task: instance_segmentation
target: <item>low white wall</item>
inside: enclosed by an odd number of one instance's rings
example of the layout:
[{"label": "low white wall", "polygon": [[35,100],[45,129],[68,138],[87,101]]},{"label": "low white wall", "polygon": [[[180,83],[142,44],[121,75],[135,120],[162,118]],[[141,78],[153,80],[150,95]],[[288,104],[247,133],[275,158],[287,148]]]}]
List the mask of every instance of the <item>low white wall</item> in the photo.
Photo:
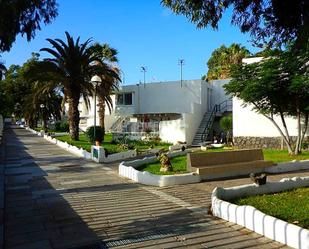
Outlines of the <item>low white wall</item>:
[{"label": "low white wall", "polygon": [[[135,150],[130,150],[118,153],[110,154],[108,154],[106,158],[105,153],[104,147],[98,146],[92,146],[91,149],[92,159],[97,162],[101,163],[102,162],[107,163],[111,162],[118,161],[134,157],[138,156],[137,155],[137,151]],[[96,150],[96,157],[94,154],[94,150]]]},{"label": "low white wall", "polygon": [[[120,163],[118,172],[120,176],[128,178],[134,181],[142,184],[162,187],[165,186],[169,186],[181,184],[195,183],[200,181],[200,176],[193,173],[189,173],[176,175],[157,175],[144,171],[142,172],[134,169],[143,164],[155,162],[157,160],[155,156],[151,157],[147,157],[140,159],[128,162],[124,162]],[[169,157],[173,157],[187,154],[188,151],[177,151],[175,152],[171,152],[167,153]]]},{"label": "low white wall", "polygon": [[296,171],[304,170],[309,169],[309,160],[303,160],[301,161],[300,161],[280,163],[275,166],[270,167],[266,168],[265,173],[271,173],[275,174],[278,173],[282,173]]},{"label": "low white wall", "polygon": [[309,177],[296,177],[292,178],[287,178],[283,179],[279,182],[268,182],[267,184],[259,186],[255,184],[244,185],[230,188],[220,188],[218,187],[213,190],[212,197],[212,211],[213,215],[232,222],[236,223],[264,236],[294,248],[305,249],[309,249],[309,230],[300,227],[286,222],[263,213],[251,206],[240,206],[227,202],[227,200],[245,196],[279,192],[289,190],[295,188],[309,186]]},{"label": "low white wall", "polygon": [[111,154],[107,156],[109,157],[105,157],[105,153],[103,153],[100,159],[94,158],[91,153],[87,151],[77,147],[61,141],[51,137],[43,134],[32,129],[27,127],[26,129],[35,134],[39,136],[43,136],[43,138],[50,142],[55,144],[60,147],[80,157],[82,157],[86,159],[90,159],[96,162],[106,162],[104,163],[117,161],[129,158],[134,157],[136,156],[136,152],[135,150],[131,150],[119,153]]}]

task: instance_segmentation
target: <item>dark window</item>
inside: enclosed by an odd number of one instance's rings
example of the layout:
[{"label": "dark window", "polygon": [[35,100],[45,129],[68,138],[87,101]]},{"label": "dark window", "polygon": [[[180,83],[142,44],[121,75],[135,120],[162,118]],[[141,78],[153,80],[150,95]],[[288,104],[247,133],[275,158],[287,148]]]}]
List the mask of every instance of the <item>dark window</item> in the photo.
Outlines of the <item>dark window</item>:
[{"label": "dark window", "polygon": [[128,93],[124,94],[124,104],[127,105],[132,105],[132,93]]},{"label": "dark window", "polygon": [[123,94],[118,94],[117,97],[117,104],[119,105],[123,105]]},{"label": "dark window", "polygon": [[117,94],[117,105],[132,105],[132,93],[120,93],[122,94]]}]

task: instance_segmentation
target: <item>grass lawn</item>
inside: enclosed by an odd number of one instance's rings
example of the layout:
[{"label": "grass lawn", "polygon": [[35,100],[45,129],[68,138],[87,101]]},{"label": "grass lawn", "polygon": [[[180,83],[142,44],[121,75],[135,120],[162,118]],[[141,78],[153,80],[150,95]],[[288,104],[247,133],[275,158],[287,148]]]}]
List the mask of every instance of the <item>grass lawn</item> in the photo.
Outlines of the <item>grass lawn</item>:
[{"label": "grass lawn", "polygon": [[[77,141],[72,141],[69,135],[58,136],[55,138],[61,141],[66,142],[79,148],[82,148],[88,151],[89,152],[91,152],[91,144],[88,140],[85,134],[80,134],[79,139],[81,140]],[[102,144],[103,147],[107,149],[110,154],[117,153],[123,151],[123,150],[116,145],[118,144],[113,144],[109,143],[112,141],[112,135],[110,134],[105,134],[104,138],[104,142]]]},{"label": "grass lawn", "polygon": [[232,202],[238,205],[250,205],[267,214],[294,224],[300,226],[309,230],[309,187],[305,188],[300,188],[285,192],[278,193],[272,194],[268,194],[257,196],[252,196],[244,198],[235,199]]},{"label": "grass lawn", "polygon": [[160,162],[156,162],[149,164],[141,165],[138,169],[138,170],[143,171],[147,171],[154,174],[167,175],[178,174],[183,173],[187,173],[186,166],[186,154],[185,156],[181,156],[175,157],[171,159],[170,160],[172,164],[172,171],[170,172],[160,172],[160,166],[161,168]]},{"label": "grass lawn", "polygon": [[[88,140],[85,134],[80,134],[79,141],[72,141],[69,135],[59,136],[57,136],[56,139],[66,142],[77,147],[82,148],[90,152],[91,150],[91,144]],[[130,145],[131,144],[139,151],[149,149],[151,146],[155,148],[164,149],[168,149],[168,146],[172,145],[171,144],[167,143],[161,143],[150,141],[149,142],[145,141],[130,141]],[[104,138],[104,142],[102,144],[103,147],[107,150],[109,154],[112,154],[124,151],[126,151],[126,149],[122,148],[117,144],[113,144],[111,143],[112,139],[112,134],[105,134]]]},{"label": "grass lawn", "polygon": [[302,160],[309,159],[309,151],[302,151],[302,153],[296,156],[290,155],[289,155],[287,150],[278,150],[264,149],[263,152],[265,161],[266,160],[270,160],[276,162],[274,163],[286,162],[295,160],[299,161]]},{"label": "grass lawn", "polygon": [[[160,172],[160,168],[161,166],[159,162],[157,162],[140,166],[138,169],[143,171],[147,171],[154,174],[158,174],[160,175],[165,174],[169,174],[184,173],[188,171],[186,171],[187,157],[185,156],[180,156],[178,157],[172,158],[171,161],[173,167],[173,171],[166,173]],[[294,160],[302,160],[309,159],[309,151],[303,151],[302,154],[295,156],[290,156],[286,150],[275,150],[265,149],[267,150],[263,150],[264,158],[266,160],[270,160],[276,163],[282,162],[286,162]],[[206,151],[199,151],[195,153],[201,153],[218,152],[227,151],[226,149],[220,148],[213,148],[215,149],[210,149]]]}]

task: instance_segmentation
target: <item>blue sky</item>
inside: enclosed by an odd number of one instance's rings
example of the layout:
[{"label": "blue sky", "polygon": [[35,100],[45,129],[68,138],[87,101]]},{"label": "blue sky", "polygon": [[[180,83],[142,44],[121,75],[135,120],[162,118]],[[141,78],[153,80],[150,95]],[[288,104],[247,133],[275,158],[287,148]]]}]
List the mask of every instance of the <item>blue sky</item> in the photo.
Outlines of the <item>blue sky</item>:
[{"label": "blue sky", "polygon": [[[155,81],[178,80],[180,76],[180,70],[177,59],[184,58],[183,79],[199,79],[207,70],[206,64],[213,50],[223,44],[228,45],[234,42],[241,43],[254,53],[258,50],[250,45],[250,36],[241,33],[237,27],[231,26],[230,21],[230,12],[226,13],[220,23],[219,30],[215,31],[210,28],[204,29],[198,29],[183,16],[177,16],[168,9],[160,5],[160,0],[116,0],[58,0],[59,6],[59,15],[49,26],[42,25],[42,30],[37,32],[35,39],[28,43],[25,38],[18,37],[10,52],[1,55],[7,66],[14,64],[21,64],[29,58],[32,52],[37,52],[43,47],[50,46],[45,38],[59,38],[64,39],[64,32],[68,31],[73,37],[81,36],[82,42],[91,37],[96,41],[102,43],[108,43],[119,51],[119,64],[125,75],[124,84],[133,84],[143,80],[143,75],[140,69],[142,65],[147,67],[146,82]],[[42,57],[47,56],[43,52]]]}]

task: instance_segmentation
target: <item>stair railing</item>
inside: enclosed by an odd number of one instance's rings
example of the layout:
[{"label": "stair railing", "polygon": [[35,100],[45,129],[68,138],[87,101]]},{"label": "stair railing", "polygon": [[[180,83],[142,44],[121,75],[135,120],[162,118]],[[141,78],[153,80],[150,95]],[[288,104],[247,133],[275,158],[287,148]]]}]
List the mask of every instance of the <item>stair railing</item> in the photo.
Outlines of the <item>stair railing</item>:
[{"label": "stair railing", "polygon": [[232,100],[231,98],[226,100],[225,100],[218,104],[217,105],[218,107],[217,112],[221,113],[229,110],[229,107],[232,107]]},{"label": "stair railing", "polygon": [[207,138],[209,134],[209,132],[213,124],[215,117],[217,113],[221,113],[229,110],[229,107],[232,107],[232,98],[225,100],[220,103],[215,105],[213,108],[211,113],[210,114],[209,119],[208,119],[205,127],[203,133],[202,137],[202,141],[206,141]]},{"label": "stair railing", "polygon": [[209,131],[214,121],[216,114],[218,111],[219,105],[215,105],[213,108],[212,112],[211,112],[206,124],[205,128],[204,129],[202,137],[202,141],[206,141],[207,138],[209,134]]}]

